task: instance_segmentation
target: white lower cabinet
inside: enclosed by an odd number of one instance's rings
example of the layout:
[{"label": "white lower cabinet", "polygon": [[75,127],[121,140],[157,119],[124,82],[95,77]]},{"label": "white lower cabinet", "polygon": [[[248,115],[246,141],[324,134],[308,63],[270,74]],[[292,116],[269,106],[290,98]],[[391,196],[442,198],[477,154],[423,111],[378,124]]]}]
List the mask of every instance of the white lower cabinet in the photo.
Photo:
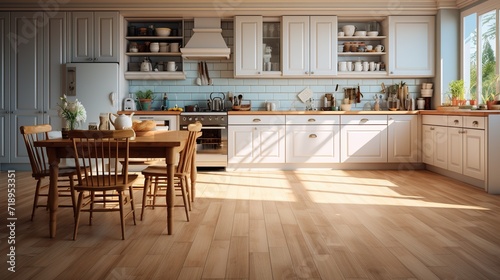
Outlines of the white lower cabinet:
[{"label": "white lower cabinet", "polygon": [[252,116],[229,116],[228,119],[228,164],[247,163],[285,163],[285,116],[268,116],[254,115]]},{"label": "white lower cabinet", "polygon": [[311,116],[287,116],[286,137],[286,163],[340,163],[340,129],[338,116],[319,116],[313,115]]},{"label": "white lower cabinet", "polygon": [[445,169],[447,168],[447,148],[448,144],[447,135],[447,128],[443,126],[429,125],[422,125],[422,161],[427,164],[436,166]]},{"label": "white lower cabinet", "polygon": [[416,115],[396,115],[392,116],[388,116],[388,162],[418,162],[418,123]]},{"label": "white lower cabinet", "polygon": [[341,116],[341,162],[350,163],[378,163],[387,162],[387,115],[356,115],[352,116]]}]

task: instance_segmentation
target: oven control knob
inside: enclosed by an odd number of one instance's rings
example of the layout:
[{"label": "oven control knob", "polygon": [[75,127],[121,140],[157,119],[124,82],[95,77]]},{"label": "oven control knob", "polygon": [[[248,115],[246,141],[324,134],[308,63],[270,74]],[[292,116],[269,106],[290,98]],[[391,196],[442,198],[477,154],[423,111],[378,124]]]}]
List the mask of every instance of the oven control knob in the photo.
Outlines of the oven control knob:
[{"label": "oven control knob", "polygon": [[218,119],[218,117],[215,117],[214,120],[217,121]]},{"label": "oven control knob", "polygon": [[201,117],[200,120],[201,121],[203,122],[204,121],[204,117]]},{"label": "oven control knob", "polygon": [[189,121],[192,121],[192,117],[189,117]]},{"label": "oven control knob", "polygon": [[198,118],[196,117],[193,119],[196,121],[198,121]]},{"label": "oven control knob", "polygon": [[212,117],[208,117],[209,121],[213,120],[212,119]]},{"label": "oven control knob", "polygon": [[221,121],[224,121],[224,117],[221,117]]},{"label": "oven control knob", "polygon": [[186,121],[187,118],[185,117],[183,117],[183,121]]}]

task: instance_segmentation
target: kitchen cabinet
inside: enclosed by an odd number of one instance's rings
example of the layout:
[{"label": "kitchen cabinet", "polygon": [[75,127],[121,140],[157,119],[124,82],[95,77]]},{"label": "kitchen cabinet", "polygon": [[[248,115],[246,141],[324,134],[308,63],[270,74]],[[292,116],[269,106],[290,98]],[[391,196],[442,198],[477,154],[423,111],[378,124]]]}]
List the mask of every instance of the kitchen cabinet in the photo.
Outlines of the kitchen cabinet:
[{"label": "kitchen cabinet", "polygon": [[388,137],[388,162],[418,162],[418,115],[388,115],[388,131],[387,129]]},{"label": "kitchen cabinet", "polygon": [[427,164],[446,169],[448,165],[448,136],[446,124],[447,120],[447,116],[433,116],[425,115],[422,119],[422,161]]},{"label": "kitchen cabinet", "polygon": [[71,12],[71,62],[119,62],[119,37],[120,32],[119,27],[119,12]]},{"label": "kitchen cabinet", "polygon": [[[346,25],[354,25],[357,31],[377,31],[380,33],[376,36],[338,36],[338,48],[342,48],[342,51],[338,50],[338,62],[350,62],[353,64],[358,61],[378,64],[378,70],[363,69],[363,71],[354,71],[354,69],[343,71],[338,71],[338,76],[360,77],[358,78],[369,77],[386,77],[387,75],[386,67],[388,63],[388,59],[386,47],[387,45],[387,35],[379,27],[388,23],[385,21],[357,21],[355,22],[349,21],[339,18],[339,31]],[[371,46],[373,50],[369,51],[368,50],[361,52],[355,49],[360,46]],[[382,51],[378,52],[374,49],[379,45],[383,46]]]},{"label": "kitchen cabinet", "polygon": [[286,163],[340,163],[340,116],[323,116],[319,115],[297,116],[286,116]]},{"label": "kitchen cabinet", "polygon": [[283,76],[313,76],[315,77],[337,75],[337,16],[283,16]]},{"label": "kitchen cabinet", "polygon": [[[2,146],[3,152],[0,160],[5,163],[25,163],[29,162],[22,137],[19,132],[19,127],[23,125],[32,125],[46,123],[50,123],[54,129],[61,129],[61,124],[57,112],[57,104],[61,95],[61,64],[66,63],[67,21],[67,14],[63,12],[40,16],[38,12],[12,12],[10,16],[10,32],[8,37],[3,36],[3,38],[16,38],[16,40],[10,40],[7,46],[3,43],[9,64],[9,79],[4,81],[3,89],[8,88],[9,92],[2,99],[2,108],[8,113],[3,116],[2,130],[6,131]],[[28,37],[26,30],[31,30]]]},{"label": "kitchen cabinet", "polygon": [[281,23],[279,19],[275,18],[265,18],[261,16],[236,16],[234,23],[235,52],[234,69],[234,73],[236,77],[243,77],[248,76],[253,77],[257,76],[262,77],[278,77],[281,75],[280,66],[280,58],[281,42],[280,29]]},{"label": "kitchen cabinet", "polygon": [[349,115],[341,117],[341,162],[350,163],[360,162],[367,163],[375,163],[387,162],[387,115]]},{"label": "kitchen cabinet", "polygon": [[[126,18],[127,26],[126,25],[127,33],[125,38],[126,42],[127,70],[125,73],[125,79],[144,80],[182,80],[186,79],[183,61],[181,54],[180,49],[184,44],[183,29],[184,31],[184,20],[177,18]],[[154,71],[155,67],[158,71],[140,72],[141,64],[147,56],[150,60]],[[159,36],[154,32],[154,28],[170,28],[171,30],[169,36]],[[166,44],[165,49],[161,49],[157,52],[152,52],[149,46],[151,43]],[[167,71],[167,62],[174,62],[177,68],[176,71]],[[171,43],[179,44],[178,50],[171,51]],[[140,29],[147,30],[146,33],[141,33]],[[132,50],[131,46],[135,46],[137,50]]]},{"label": "kitchen cabinet", "polygon": [[434,77],[435,37],[435,16],[388,16],[389,42],[387,49],[389,56],[389,76],[413,76]]},{"label": "kitchen cabinet", "polygon": [[10,75],[9,71],[10,51],[10,41],[7,36],[10,31],[10,14],[7,12],[0,12],[0,70],[2,74],[0,76],[0,132],[3,136],[0,139],[0,163],[9,161],[10,157],[10,139],[11,137],[10,120],[12,112],[11,110],[10,103],[11,96],[9,87]]},{"label": "kitchen cabinet", "polygon": [[448,170],[481,180],[484,180],[486,159],[485,158],[485,121],[484,117],[454,116],[448,116],[448,167],[447,165]]},{"label": "kitchen cabinet", "polygon": [[285,163],[285,116],[281,115],[272,116],[264,115],[253,115],[251,116],[228,116],[228,164],[252,163],[253,164],[276,163]]}]

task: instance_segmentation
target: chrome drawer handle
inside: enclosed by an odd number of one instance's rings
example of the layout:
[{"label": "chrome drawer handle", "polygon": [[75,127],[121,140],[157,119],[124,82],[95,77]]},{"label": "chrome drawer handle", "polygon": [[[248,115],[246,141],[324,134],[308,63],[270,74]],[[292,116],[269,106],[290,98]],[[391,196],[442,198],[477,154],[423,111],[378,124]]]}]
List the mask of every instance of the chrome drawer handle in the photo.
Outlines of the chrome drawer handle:
[{"label": "chrome drawer handle", "polygon": [[261,122],[261,119],[255,118],[257,119],[253,119],[253,122]]},{"label": "chrome drawer handle", "polygon": [[317,121],[313,118],[311,118],[307,120],[309,121],[307,122],[313,122]]},{"label": "chrome drawer handle", "polygon": [[315,134],[311,134],[310,133],[309,138],[317,138],[317,135]]}]

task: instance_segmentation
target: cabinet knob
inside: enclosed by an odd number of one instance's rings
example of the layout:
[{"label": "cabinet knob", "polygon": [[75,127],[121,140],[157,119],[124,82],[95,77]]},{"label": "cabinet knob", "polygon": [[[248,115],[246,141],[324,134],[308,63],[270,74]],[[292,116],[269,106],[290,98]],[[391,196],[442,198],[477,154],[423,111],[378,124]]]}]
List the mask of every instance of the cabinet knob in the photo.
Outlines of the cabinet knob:
[{"label": "cabinet knob", "polygon": [[454,124],[457,125],[459,124],[459,121],[458,120],[454,120]]},{"label": "cabinet knob", "polygon": [[366,118],[364,118],[360,120],[361,123],[365,123],[368,122],[368,119]]},{"label": "cabinet knob", "polygon": [[95,61],[96,61],[99,59],[97,58],[92,59]]},{"label": "cabinet knob", "polygon": [[42,114],[43,112],[42,111],[38,111],[38,114]]},{"label": "cabinet knob", "polygon": [[317,135],[315,134],[311,134],[310,133],[309,138],[317,138]]},{"label": "cabinet knob", "polygon": [[312,75],[314,75],[314,72],[309,73]]},{"label": "cabinet knob", "polygon": [[473,126],[477,127],[478,125],[478,121],[473,121]]},{"label": "cabinet knob", "polygon": [[309,121],[307,122],[313,122],[317,121],[313,118],[311,118],[307,120]]},{"label": "cabinet knob", "polygon": [[431,132],[432,131],[436,129],[433,127],[430,128]]},{"label": "cabinet knob", "polygon": [[307,75],[310,73],[307,71],[304,73]]},{"label": "cabinet knob", "polygon": [[253,119],[253,122],[261,122],[261,119],[255,118],[257,119]]},{"label": "cabinet knob", "polygon": [[94,60],[91,58],[86,59],[89,61],[90,61]]},{"label": "cabinet knob", "polygon": [[258,73],[259,75],[262,74],[259,70]]}]

